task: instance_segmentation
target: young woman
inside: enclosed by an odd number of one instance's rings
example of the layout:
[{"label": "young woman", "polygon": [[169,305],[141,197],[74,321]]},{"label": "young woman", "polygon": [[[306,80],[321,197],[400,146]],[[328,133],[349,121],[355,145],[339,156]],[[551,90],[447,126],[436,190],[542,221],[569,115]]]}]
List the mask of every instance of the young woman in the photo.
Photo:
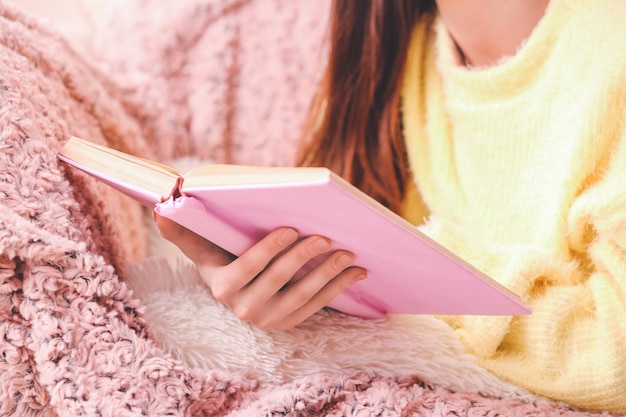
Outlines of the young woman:
[{"label": "young woman", "polygon": [[[301,164],[328,166],[425,230],[431,236],[523,297],[535,313],[522,317],[445,317],[467,347],[492,372],[538,393],[582,407],[626,413],[626,137],[626,3],[620,0],[439,0],[435,2],[374,0],[366,2],[337,1],[333,7],[329,66],[313,105],[303,144]],[[195,261],[214,295],[242,318],[263,327],[290,328],[308,317],[356,280],[366,278],[366,271],[352,266],[353,256],[340,250],[302,280],[286,286],[294,272],[309,259],[329,249],[328,239],[314,235],[299,241],[295,229],[277,229],[237,259],[191,233],[158,217],[160,231]]]}]

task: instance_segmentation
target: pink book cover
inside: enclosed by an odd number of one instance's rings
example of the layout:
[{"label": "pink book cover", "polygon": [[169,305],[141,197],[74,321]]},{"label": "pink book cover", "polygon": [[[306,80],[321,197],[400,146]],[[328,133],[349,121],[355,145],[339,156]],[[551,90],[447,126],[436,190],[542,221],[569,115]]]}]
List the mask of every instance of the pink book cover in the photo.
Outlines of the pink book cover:
[{"label": "pink book cover", "polygon": [[156,206],[156,212],[181,224],[236,255],[240,254],[272,230],[284,226],[295,227],[302,236],[317,234],[332,238],[333,248],[349,250],[355,254],[355,264],[368,270],[368,278],[353,285],[328,306],[346,313],[366,317],[383,317],[386,313],[417,314],[518,315],[530,313],[529,309],[520,303],[515,295],[448,251],[401,218],[363,195],[354,194],[344,183],[329,172],[325,180],[300,184],[235,187],[185,188],[183,182],[183,196],[166,200]]},{"label": "pink book cover", "polygon": [[281,226],[292,226],[303,236],[315,234],[330,237],[334,249],[345,249],[355,254],[355,264],[368,270],[368,277],[352,286],[337,297],[329,306],[345,313],[368,318],[382,318],[387,313],[411,314],[476,315],[523,315],[531,312],[514,294],[441,246],[406,221],[330,172],[312,181],[269,185],[188,187],[182,182],[182,195],[171,196],[163,201],[160,197],[64,157],[60,158],[125,193],[146,205],[154,205],[158,213],[190,229],[235,255],[239,255],[269,232]]}]

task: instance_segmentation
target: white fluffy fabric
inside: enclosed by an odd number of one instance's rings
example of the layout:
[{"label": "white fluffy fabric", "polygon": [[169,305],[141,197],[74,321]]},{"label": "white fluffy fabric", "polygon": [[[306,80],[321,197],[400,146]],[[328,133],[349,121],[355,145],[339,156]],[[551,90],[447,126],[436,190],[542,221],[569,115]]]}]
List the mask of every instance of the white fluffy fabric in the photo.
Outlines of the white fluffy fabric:
[{"label": "white fluffy fabric", "polygon": [[194,265],[182,259],[173,262],[164,257],[152,257],[140,263],[130,265],[127,271],[127,282],[145,307],[145,316],[153,333],[164,349],[189,366],[242,372],[264,384],[286,382],[301,376],[325,373],[352,373],[363,372],[384,376],[402,376],[413,374],[430,384],[437,385],[456,391],[475,392],[502,397],[532,398],[530,394],[497,378],[479,366],[471,355],[465,354],[455,334],[445,323],[431,316],[397,316],[387,321],[372,321],[344,315],[330,310],[320,312],[291,331],[264,331],[241,321],[227,308],[215,300],[199,276]]}]

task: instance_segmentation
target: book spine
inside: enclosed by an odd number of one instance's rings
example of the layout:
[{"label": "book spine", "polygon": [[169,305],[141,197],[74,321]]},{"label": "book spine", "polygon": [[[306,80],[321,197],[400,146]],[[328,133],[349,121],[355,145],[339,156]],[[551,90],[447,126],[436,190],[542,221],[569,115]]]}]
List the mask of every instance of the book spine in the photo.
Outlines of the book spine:
[{"label": "book spine", "polygon": [[206,210],[205,206],[196,198],[182,194],[174,198],[175,193],[167,199],[155,205],[155,210],[158,214],[171,220],[189,229],[234,255],[239,256],[254,244],[258,238],[249,236]]}]

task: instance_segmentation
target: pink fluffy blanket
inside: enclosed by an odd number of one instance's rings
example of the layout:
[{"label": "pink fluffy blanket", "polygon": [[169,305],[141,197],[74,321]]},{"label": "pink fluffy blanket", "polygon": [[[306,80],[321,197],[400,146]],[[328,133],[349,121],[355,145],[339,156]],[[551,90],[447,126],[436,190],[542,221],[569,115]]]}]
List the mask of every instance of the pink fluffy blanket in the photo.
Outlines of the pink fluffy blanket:
[{"label": "pink fluffy blanket", "polygon": [[[192,368],[175,359],[160,346],[144,316],[142,304],[134,298],[123,279],[127,263],[147,256],[146,233],[140,208],[104,186],[66,168],[57,161],[56,151],[67,135],[74,134],[145,156],[167,158],[201,151],[216,159],[250,163],[283,163],[287,160],[281,146],[291,147],[308,98],[314,86],[316,72],[294,59],[322,38],[318,21],[301,17],[287,4],[277,18],[291,30],[274,28],[275,42],[283,36],[314,32],[296,48],[293,43],[272,43],[272,57],[244,39],[255,39],[255,25],[239,26],[234,23],[272,17],[266,10],[273,2],[197,2],[188,2],[171,14],[156,11],[122,16],[109,26],[109,47],[100,51],[108,66],[106,70],[75,52],[68,43],[44,24],[19,12],[14,6],[0,2],[0,332],[0,416],[281,415],[491,415],[588,415],[548,401],[488,397],[475,393],[450,391],[413,376],[384,377],[366,374],[330,374],[298,377],[286,383],[264,384],[233,371]],[[151,19],[150,29],[169,21],[170,31],[159,37],[147,29],[130,38],[124,48],[114,49],[132,28],[130,15],[136,25]],[[278,57],[279,78],[285,76],[281,94],[255,71]],[[217,70],[205,62],[221,53],[227,53]],[[257,62],[239,61],[246,49]],[[253,106],[250,98],[265,100],[266,107]],[[135,7],[148,7],[138,0]]]}]

